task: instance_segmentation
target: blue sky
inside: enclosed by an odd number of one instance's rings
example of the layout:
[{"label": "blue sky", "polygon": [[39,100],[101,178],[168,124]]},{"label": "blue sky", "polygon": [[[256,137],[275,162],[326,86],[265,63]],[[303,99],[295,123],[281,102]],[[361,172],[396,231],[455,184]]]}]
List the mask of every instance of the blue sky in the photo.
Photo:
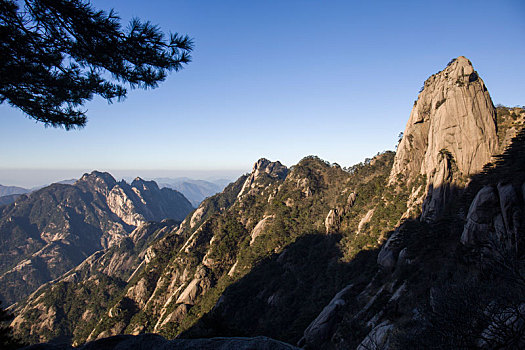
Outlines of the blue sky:
[{"label": "blue sky", "polygon": [[88,123],[84,129],[70,131],[42,127],[7,105],[0,105],[0,184],[31,186],[64,178],[75,177],[94,169],[110,171],[118,176],[225,176],[234,177],[248,171],[258,158],[265,157],[291,166],[307,155],[313,154],[329,161],[348,166],[395,146],[398,135],[404,128],[417,93],[427,77],[443,68],[451,58],[463,55],[470,59],[488,87],[494,102],[512,106],[525,104],[525,1],[313,1],[261,0],[215,1],[97,0],[91,2],[99,9],[115,8],[125,22],[134,16],[157,23],[163,30],[188,34],[195,42],[193,61],[181,72],[172,74],[156,90],[132,90],[124,102],[108,105],[104,100],[96,98],[86,104]]}]

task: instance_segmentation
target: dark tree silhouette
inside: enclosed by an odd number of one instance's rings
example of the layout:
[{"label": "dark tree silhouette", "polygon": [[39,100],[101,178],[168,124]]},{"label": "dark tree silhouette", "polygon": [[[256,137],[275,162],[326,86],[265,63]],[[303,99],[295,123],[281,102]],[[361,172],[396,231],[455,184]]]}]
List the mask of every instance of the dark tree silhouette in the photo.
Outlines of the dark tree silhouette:
[{"label": "dark tree silhouette", "polygon": [[84,127],[86,120],[85,111],[80,109],[84,102],[98,95],[110,102],[123,99],[126,95],[125,84],[132,88],[152,88],[165,79],[169,71],[177,71],[190,61],[193,44],[190,38],[176,33],[165,36],[158,27],[134,18],[125,29],[121,28],[120,19],[112,9],[109,13],[95,9],[85,0],[25,0],[25,5],[21,8],[16,0],[0,0],[0,103],[7,103],[22,110],[26,115],[48,126],[69,128]]}]

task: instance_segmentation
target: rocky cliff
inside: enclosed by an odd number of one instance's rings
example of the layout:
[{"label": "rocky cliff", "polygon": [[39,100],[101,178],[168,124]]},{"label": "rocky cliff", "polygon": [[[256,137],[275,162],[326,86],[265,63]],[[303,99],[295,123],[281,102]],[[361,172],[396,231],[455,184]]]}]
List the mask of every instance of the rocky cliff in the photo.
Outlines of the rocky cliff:
[{"label": "rocky cliff", "polygon": [[[523,186],[525,179],[525,131],[522,130],[502,155],[496,155],[494,163],[486,165],[478,174],[470,178],[469,184],[455,199],[445,203],[442,212],[447,214],[431,222],[421,217],[405,221],[396,228],[388,240],[380,249],[378,256],[378,271],[365,287],[359,288],[353,284],[349,286],[355,294],[342,290],[305,331],[303,344],[306,348],[333,347],[339,349],[353,348],[362,349],[376,348],[383,349],[435,348],[440,349],[464,348],[485,349],[516,349],[525,346],[525,289],[522,282],[525,275],[523,267],[524,257],[523,213],[525,209]],[[353,334],[348,333],[349,326],[354,330]]]},{"label": "rocky cliff", "polygon": [[[75,310],[76,315],[47,328],[53,331],[38,340],[74,339],[76,346],[88,341],[109,342],[105,337],[123,334],[159,333],[169,338],[186,338],[241,337],[267,336],[308,349],[389,349],[522,348],[525,344],[523,214],[525,210],[525,151],[524,110],[493,106],[483,82],[467,59],[461,56],[425,82],[396,154],[387,151],[347,169],[309,155],[290,168],[263,158],[255,163],[252,171],[228,186],[223,192],[203,201],[177,228],[171,228],[147,245],[128,268],[129,278],[115,288],[114,297],[105,297],[96,312],[67,302],[62,308]],[[13,324],[24,335],[34,309],[38,309],[38,323],[46,323],[51,309],[35,305],[51,305],[62,299],[53,294],[53,284],[33,295]],[[68,289],[73,295],[93,274],[89,272]],[[137,337],[108,338],[140,343],[145,335]],[[91,321],[82,325],[83,315]]]},{"label": "rocky cliff", "polygon": [[[523,158],[525,141],[522,108],[498,107],[496,117],[488,92],[467,59],[461,57],[451,62],[445,70],[429,78],[416,102],[397,152],[388,182],[398,196],[404,191],[408,197],[407,208],[402,220],[379,250],[377,262],[379,269],[365,286],[358,287],[352,279],[332,300],[305,331],[300,344],[309,349],[326,348],[347,349],[468,348],[491,349],[496,348],[513,349],[525,346],[525,324],[523,275],[524,240],[522,231],[524,206],[523,183],[525,176]],[[448,100],[450,110],[442,109]]]},{"label": "rocky cliff", "polygon": [[402,138],[399,144],[389,181],[390,185],[397,181],[410,185],[420,176],[426,177],[426,191],[420,193],[427,196],[423,210],[423,218],[433,220],[441,214],[440,210],[452,194],[450,187],[464,186],[469,176],[478,173],[498,150],[498,142],[496,122],[496,112],[485,84],[474,69],[470,61],[462,56],[450,62],[444,70],[433,75],[426,80],[411,113]]},{"label": "rocky cliff", "polygon": [[12,204],[2,208],[0,212],[0,299],[9,304],[19,300],[35,290],[42,284],[61,275],[81,262],[95,251],[113,246],[126,237],[138,226],[150,220],[159,221],[165,218],[182,220],[188,212],[192,210],[191,204],[178,192],[167,189],[160,190],[155,183],[138,179],[130,185],[124,182],[117,182],[109,173],[94,172],[83,175],[74,185],[54,184],[28,195],[22,195]]},{"label": "rocky cliff", "polygon": [[[32,324],[29,310],[41,310],[38,317],[46,317],[49,307],[42,306],[45,299],[50,306],[59,303],[53,285],[41,290],[19,307],[19,316],[13,325],[27,338],[43,334],[39,341],[59,338],[72,339],[76,344],[121,333],[158,332],[168,337],[181,333],[193,336],[262,334],[293,342],[298,341],[309,322],[344,282],[343,276],[357,263],[340,263],[340,259],[350,260],[365,246],[372,244],[398,221],[384,215],[389,208],[401,214],[404,207],[395,208],[393,200],[380,206],[387,210],[374,209],[380,198],[381,185],[386,182],[393,158],[392,152],[376,156],[372,161],[354,166],[351,173],[316,157],[308,156],[290,170],[279,163],[262,159],[256,162],[251,173],[240,178],[222,193],[207,199],[175,229],[149,245],[141,263],[132,274],[126,286],[110,287],[121,292],[115,300],[105,299],[106,311],[86,312],[98,322],[90,325],[79,318],[66,320],[71,327],[44,328],[36,325],[29,331],[27,325]],[[67,289],[73,291],[92,279],[88,274]],[[356,261],[375,261],[375,254],[363,254]],[[376,219],[377,223],[362,224],[364,216],[369,220]],[[350,235],[361,225],[360,236]],[[342,240],[341,232],[349,232],[349,237]],[[258,323],[248,322],[255,317],[260,318]],[[315,283],[309,282],[313,276],[319,276]],[[272,283],[267,276],[275,276]],[[343,254],[338,247],[345,247]],[[360,276],[368,275],[361,270]],[[51,329],[62,329],[57,333]]]},{"label": "rocky cliff", "polygon": [[120,241],[109,249],[97,251],[86,259],[79,265],[58,278],[43,285],[23,302],[15,306],[14,311],[17,315],[12,324],[27,341],[34,343],[52,339],[70,342],[74,342],[79,338],[85,338],[89,325],[94,326],[113,298],[117,297],[123,290],[127,282],[141,265],[153,258],[152,252],[148,250],[148,244],[161,238],[178,227],[178,223],[171,220],[165,220],[159,223],[150,222],[142,224]]}]

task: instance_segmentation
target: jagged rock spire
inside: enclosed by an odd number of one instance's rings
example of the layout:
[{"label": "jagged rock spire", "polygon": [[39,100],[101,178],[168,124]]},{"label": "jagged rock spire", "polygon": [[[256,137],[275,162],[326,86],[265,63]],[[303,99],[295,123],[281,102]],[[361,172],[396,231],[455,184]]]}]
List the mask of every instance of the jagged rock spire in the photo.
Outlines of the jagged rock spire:
[{"label": "jagged rock spire", "polygon": [[427,180],[428,197],[423,214],[427,217],[436,217],[441,202],[445,200],[446,192],[435,193],[436,189],[443,189],[453,183],[464,180],[469,176],[479,172],[497,150],[496,112],[489,94],[485,85],[467,58],[461,56],[451,61],[444,70],[433,75],[425,81],[424,86],[415,103],[397,151],[389,181],[391,185],[399,180],[409,183],[414,183],[418,175],[425,175]]}]

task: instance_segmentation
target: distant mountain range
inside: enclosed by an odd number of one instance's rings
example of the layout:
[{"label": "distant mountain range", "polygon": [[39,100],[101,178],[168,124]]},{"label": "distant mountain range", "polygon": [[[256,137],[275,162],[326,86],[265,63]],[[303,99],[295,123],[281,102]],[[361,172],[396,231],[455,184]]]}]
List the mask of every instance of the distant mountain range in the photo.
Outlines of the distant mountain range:
[{"label": "distant mountain range", "polygon": [[[152,179],[161,187],[171,188],[180,192],[189,200],[193,207],[197,207],[204,199],[222,191],[226,185],[230,183],[232,180],[224,179],[220,179],[208,181],[204,180],[193,179],[186,177],[171,178],[163,177]],[[0,206],[13,203],[21,194],[25,194],[45,187],[46,185],[34,187],[30,189],[14,186],[8,186],[0,185]],[[73,184],[78,180],[74,179],[68,179],[55,182],[58,184]]]},{"label": "distant mountain range", "polygon": [[0,185],[0,206],[10,204],[14,202],[21,194],[29,193],[31,190],[26,189],[21,187],[13,186],[8,186]]},{"label": "distant mountain range", "polygon": [[77,265],[97,250],[109,248],[131,233],[136,228],[149,221],[158,221],[166,219],[182,220],[193,208],[188,200],[178,191],[166,188],[160,189],[154,181],[147,181],[137,178],[129,184],[124,181],[117,182],[110,174],[95,171],[84,175],[72,185],[56,183],[28,194],[19,195],[14,203],[0,208],[0,299],[8,303],[16,302],[38,288],[41,284],[57,277]]},{"label": "distant mountain range", "polygon": [[[494,107],[486,86],[467,58],[459,57],[426,80],[414,106],[396,152],[387,151],[347,169],[310,155],[288,169],[278,161],[258,159],[250,173],[242,176],[219,193],[206,199],[179,224],[171,222],[145,223],[117,238],[114,227],[138,226],[140,201],[134,201],[129,188],[153,208],[162,201],[148,201],[147,193],[160,191],[151,183],[138,179],[130,184],[110,182],[109,174],[87,174],[74,185],[41,190],[30,211],[24,195],[2,212],[0,232],[10,232],[0,243],[0,247],[14,247],[0,257],[2,263],[43,240],[64,240],[63,247],[76,246],[70,227],[110,222],[91,236],[103,248],[11,308],[16,316],[10,325],[27,342],[61,341],[88,349],[151,348],[169,346],[159,335],[185,343],[186,349],[297,349],[292,343],[303,349],[363,350],[370,349],[525,349],[525,109]],[[67,258],[68,248],[58,254],[33,254],[30,263],[50,266]],[[27,259],[12,268],[29,282],[37,275],[26,274]],[[20,235],[21,230],[40,228],[40,237]],[[209,338],[209,347],[203,344],[203,338]],[[245,342],[244,348],[230,343]],[[277,344],[261,336],[279,340]],[[0,280],[1,287],[11,280]],[[61,344],[54,349],[67,349]]]},{"label": "distant mountain range", "polygon": [[21,187],[13,186],[8,186],[0,185],[0,197],[16,194],[21,194],[29,192],[30,190]]},{"label": "distant mountain range", "polygon": [[[26,194],[37,190],[47,186],[48,185],[43,185],[34,187],[29,189],[16,186],[8,186],[0,185],[0,206],[7,205],[12,203],[22,194]],[[71,179],[67,180],[63,180],[55,183],[62,184],[72,184],[76,182],[76,179]]]},{"label": "distant mountain range", "polygon": [[185,197],[191,202],[194,207],[197,207],[204,199],[222,191],[226,185],[232,181],[225,179],[220,179],[211,181],[190,179],[186,177],[180,177],[178,178],[153,178],[160,185],[158,186],[174,189],[184,194]]}]

